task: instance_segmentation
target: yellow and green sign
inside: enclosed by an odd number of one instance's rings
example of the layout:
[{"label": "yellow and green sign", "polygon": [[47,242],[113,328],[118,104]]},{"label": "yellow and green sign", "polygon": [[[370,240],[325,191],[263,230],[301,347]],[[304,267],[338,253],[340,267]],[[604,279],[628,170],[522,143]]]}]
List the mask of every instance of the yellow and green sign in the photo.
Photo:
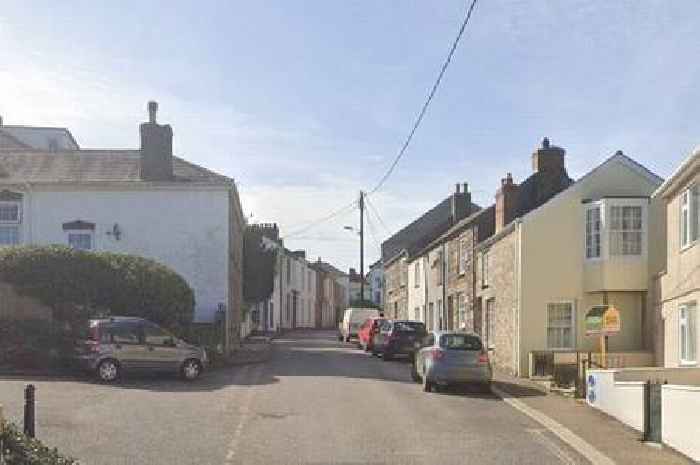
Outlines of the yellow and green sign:
[{"label": "yellow and green sign", "polygon": [[615,334],[619,332],[621,327],[621,320],[619,311],[613,306],[595,306],[586,314],[585,323],[586,335],[604,335]]}]

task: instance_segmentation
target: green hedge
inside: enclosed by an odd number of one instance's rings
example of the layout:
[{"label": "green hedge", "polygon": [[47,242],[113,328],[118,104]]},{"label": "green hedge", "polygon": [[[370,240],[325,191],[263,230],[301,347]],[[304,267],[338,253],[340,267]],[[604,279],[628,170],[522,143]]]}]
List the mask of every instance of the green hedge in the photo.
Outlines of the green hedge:
[{"label": "green hedge", "polygon": [[0,367],[6,366],[24,368],[67,368],[71,366],[71,359],[74,349],[74,339],[71,333],[59,324],[44,320],[6,320],[0,319]]},{"label": "green hedge", "polygon": [[4,423],[0,429],[0,437],[2,441],[4,452],[4,460],[7,465],[77,465],[79,462],[59,454],[57,450],[49,448],[42,444],[39,440],[26,437],[13,423]]},{"label": "green hedge", "polygon": [[11,247],[0,250],[0,281],[11,284],[19,294],[36,298],[53,310],[53,318],[74,327],[79,327],[87,318],[97,315],[141,316],[155,322],[181,335],[194,317],[194,293],[185,280],[177,273],[153,260],[141,257],[116,253],[79,251],[63,246],[50,246],[44,247],[30,246],[26,247]]}]

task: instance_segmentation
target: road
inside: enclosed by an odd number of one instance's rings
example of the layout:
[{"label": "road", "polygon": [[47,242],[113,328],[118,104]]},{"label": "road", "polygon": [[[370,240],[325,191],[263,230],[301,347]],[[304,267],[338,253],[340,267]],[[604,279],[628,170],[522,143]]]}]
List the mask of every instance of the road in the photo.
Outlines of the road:
[{"label": "road", "polygon": [[175,379],[144,377],[129,378],[116,385],[100,385],[85,379],[60,380],[0,377],[0,398],[11,418],[21,420],[22,387],[30,381],[37,386],[37,437],[90,465],[293,464],[529,464],[573,464],[587,462],[540,425],[492,395],[458,392],[425,394],[410,378],[408,362],[384,362],[337,340],[332,332],[296,332],[275,340],[270,361],[209,373],[196,383],[187,384]]}]

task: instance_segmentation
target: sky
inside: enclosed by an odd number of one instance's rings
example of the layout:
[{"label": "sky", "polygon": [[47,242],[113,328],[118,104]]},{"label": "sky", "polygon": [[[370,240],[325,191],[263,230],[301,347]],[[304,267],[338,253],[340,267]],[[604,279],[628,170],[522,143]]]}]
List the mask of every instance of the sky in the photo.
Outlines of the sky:
[{"label": "sky", "polygon": [[[468,6],[466,1],[348,1],[320,0],[118,2],[4,0],[0,14],[0,112],[6,124],[67,126],[83,148],[138,148],[138,124],[147,118],[146,101],[159,101],[159,122],[173,125],[175,154],[236,179],[244,211],[251,222],[277,222],[289,249],[306,249],[308,259],[324,258],[342,269],[359,268],[359,238],[344,226],[359,227],[359,213],[354,210],[305,231],[307,225],[358,198],[360,189],[371,189],[388,169],[407,135],[449,51]],[[531,173],[530,156],[545,135],[567,150],[566,162],[570,177],[579,178],[619,149],[664,178],[700,143],[700,35],[697,29],[700,7],[698,0],[480,0],[422,126],[389,180],[370,200],[373,207],[366,217],[365,267],[380,257],[380,242],[453,192],[455,183],[468,183],[476,204],[490,206],[501,178],[511,171],[517,183]]]}]

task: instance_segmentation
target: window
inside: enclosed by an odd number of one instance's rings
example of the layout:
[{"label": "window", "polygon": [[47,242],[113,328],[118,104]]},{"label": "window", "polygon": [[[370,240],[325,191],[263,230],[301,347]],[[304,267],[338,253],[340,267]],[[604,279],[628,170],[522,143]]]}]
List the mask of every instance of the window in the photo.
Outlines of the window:
[{"label": "window", "polygon": [[19,244],[20,202],[14,202],[2,201],[0,204],[0,246],[9,246]]},{"label": "window", "polygon": [[478,336],[463,334],[447,334],[442,336],[441,336],[439,341],[440,347],[449,350],[457,350],[480,351],[482,350],[482,343]]},{"label": "window", "polygon": [[483,289],[489,286],[489,281],[488,277],[489,271],[489,253],[490,252],[486,251],[482,253],[482,259],[481,263],[482,267],[481,274],[481,283]]},{"label": "window", "polygon": [[143,325],[144,335],[144,340],[146,344],[153,345],[163,346],[170,345],[174,345],[174,337],[170,334],[158,326],[153,324],[148,323]]},{"label": "window", "polygon": [[0,225],[0,246],[10,246],[19,244],[19,226],[12,226]]},{"label": "window", "polygon": [[312,272],[310,271],[308,271],[308,278],[307,285],[308,283],[307,290],[311,291],[312,279]]},{"label": "window", "polygon": [[93,250],[93,233],[90,231],[73,231],[75,232],[68,231],[68,245],[73,248],[77,250],[84,250],[86,251]]},{"label": "window", "polygon": [[286,297],[286,321],[289,322],[291,318],[290,317],[290,310],[291,312],[290,305],[290,301],[291,297],[290,294],[287,294]]},{"label": "window", "polygon": [[269,327],[272,328],[274,327],[274,302],[270,301],[269,310]]},{"label": "window", "polygon": [[458,293],[456,298],[458,303],[458,321],[460,327],[466,327],[466,299],[464,293]]},{"label": "window", "polygon": [[610,255],[642,255],[642,206],[610,206]]},{"label": "window", "polygon": [[302,290],[306,287],[305,276],[306,278],[306,273],[304,273],[303,266],[301,268],[301,290]]},{"label": "window", "polygon": [[292,269],[291,265],[291,261],[288,257],[286,262],[287,268],[287,284],[290,284],[291,280]]},{"label": "window", "polygon": [[138,323],[126,322],[122,322],[120,323],[115,323],[110,325],[106,325],[101,331],[109,334],[112,342],[116,344],[140,344],[140,329]]},{"label": "window", "polygon": [[550,349],[571,349],[575,348],[574,330],[574,315],[573,304],[570,302],[562,302],[560,303],[550,303],[547,307],[547,347]]},{"label": "window", "polygon": [[400,285],[402,286],[406,286],[408,275],[408,266],[405,260],[406,259],[402,259],[400,273]]},{"label": "window", "polygon": [[420,318],[420,311],[419,307],[415,307],[414,310],[414,318],[415,320],[419,320]]},{"label": "window", "polygon": [[695,302],[685,304],[680,306],[679,323],[680,364],[696,364],[697,362],[697,312],[697,304]]},{"label": "window", "polygon": [[466,254],[467,248],[463,242],[461,241],[459,242],[458,255],[458,272],[461,276],[465,273],[466,259]]},{"label": "window", "polygon": [[434,267],[436,274],[436,281],[438,286],[443,284],[443,255],[442,251],[439,251],[436,258],[434,263]]},{"label": "window", "polygon": [[687,246],[700,238],[700,185],[696,185],[682,192],[680,199],[681,206],[680,219],[680,233],[681,247]]},{"label": "window", "polygon": [[0,204],[0,224],[20,224],[20,206],[19,202],[10,202],[2,201]]},{"label": "window", "polygon": [[593,258],[600,258],[601,254],[601,238],[600,234],[601,226],[601,210],[600,205],[588,208],[586,211],[586,258],[590,259]]},{"label": "window", "polygon": [[443,309],[442,300],[438,298],[437,305],[437,314],[439,322],[438,329],[443,329]]},{"label": "window", "polygon": [[419,286],[420,288],[420,280],[421,282],[420,275],[420,261],[417,261],[414,266],[414,287],[418,288]]}]

